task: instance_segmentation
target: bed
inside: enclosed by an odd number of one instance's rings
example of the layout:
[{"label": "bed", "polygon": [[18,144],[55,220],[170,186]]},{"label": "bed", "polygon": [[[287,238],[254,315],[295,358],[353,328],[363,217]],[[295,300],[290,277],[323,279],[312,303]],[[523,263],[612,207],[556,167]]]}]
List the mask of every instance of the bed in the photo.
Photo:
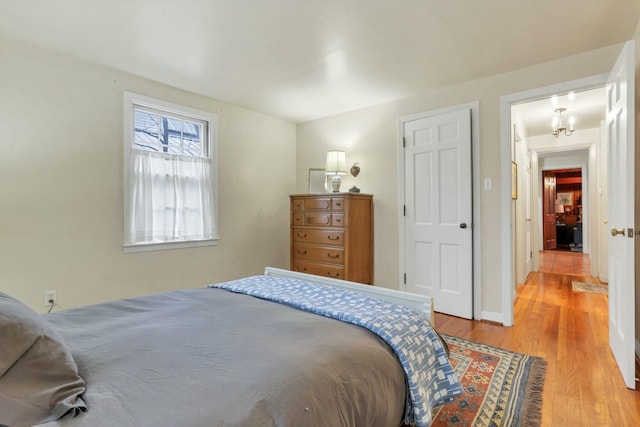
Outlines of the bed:
[{"label": "bed", "polygon": [[[396,427],[404,425],[428,426],[433,407],[450,401],[462,391],[438,336],[428,322],[432,320],[431,299],[401,292],[267,267],[265,274],[195,289],[173,291],[62,311],[21,320],[21,326],[33,321],[45,330],[46,344],[33,344],[13,363],[0,360],[0,424],[18,427],[40,423],[48,427],[105,426],[273,426],[290,427],[337,426]],[[43,361],[28,353],[39,346],[63,360],[62,368],[54,361]],[[37,388],[37,392],[28,391],[29,399],[20,399],[6,391],[15,386]],[[6,296],[0,299],[1,312],[18,303]],[[61,356],[50,350],[51,341],[59,341]],[[51,386],[51,382],[59,377],[67,383]],[[0,336],[3,340],[9,335],[0,325]],[[0,315],[1,325],[9,322]]]}]

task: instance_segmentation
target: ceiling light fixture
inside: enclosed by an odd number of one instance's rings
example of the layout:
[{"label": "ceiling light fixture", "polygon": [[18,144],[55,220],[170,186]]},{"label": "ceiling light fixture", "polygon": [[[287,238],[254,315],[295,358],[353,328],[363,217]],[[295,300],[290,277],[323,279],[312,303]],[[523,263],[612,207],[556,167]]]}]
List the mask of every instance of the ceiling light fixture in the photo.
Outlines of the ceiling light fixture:
[{"label": "ceiling light fixture", "polygon": [[556,108],[555,111],[555,115],[552,122],[552,126],[553,130],[552,133],[555,138],[558,138],[561,133],[564,132],[565,136],[571,136],[574,131],[575,118],[572,116],[570,116],[569,121],[569,129],[563,125],[562,120],[562,114],[567,108]]}]

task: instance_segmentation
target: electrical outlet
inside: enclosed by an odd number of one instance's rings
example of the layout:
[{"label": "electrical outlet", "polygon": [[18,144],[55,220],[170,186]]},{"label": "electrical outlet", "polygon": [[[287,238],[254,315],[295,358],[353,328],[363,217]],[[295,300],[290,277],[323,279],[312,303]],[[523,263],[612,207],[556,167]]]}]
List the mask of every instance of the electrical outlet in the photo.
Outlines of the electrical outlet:
[{"label": "electrical outlet", "polygon": [[50,291],[45,291],[45,306],[56,305],[57,303],[57,292],[56,290],[52,290]]}]

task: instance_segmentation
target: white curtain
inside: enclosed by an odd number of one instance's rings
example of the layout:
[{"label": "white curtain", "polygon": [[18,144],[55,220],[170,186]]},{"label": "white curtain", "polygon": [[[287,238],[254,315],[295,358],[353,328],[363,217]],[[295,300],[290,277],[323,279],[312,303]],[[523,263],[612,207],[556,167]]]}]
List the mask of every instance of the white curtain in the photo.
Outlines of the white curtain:
[{"label": "white curtain", "polygon": [[127,244],[131,245],[147,243],[163,243],[213,239],[215,235],[213,216],[214,210],[210,159],[174,155],[133,149],[131,153],[130,178],[130,189],[131,205],[129,210]]}]

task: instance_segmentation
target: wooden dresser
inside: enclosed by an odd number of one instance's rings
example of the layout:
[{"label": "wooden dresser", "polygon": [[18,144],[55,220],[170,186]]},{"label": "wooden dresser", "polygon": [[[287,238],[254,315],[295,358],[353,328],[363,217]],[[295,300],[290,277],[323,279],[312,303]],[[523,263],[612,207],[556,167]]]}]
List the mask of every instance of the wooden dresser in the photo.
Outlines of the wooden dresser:
[{"label": "wooden dresser", "polygon": [[291,270],[368,284],[373,283],[373,216],[372,195],[353,193],[330,193],[328,194],[311,194],[291,195],[291,226],[290,249]]}]

